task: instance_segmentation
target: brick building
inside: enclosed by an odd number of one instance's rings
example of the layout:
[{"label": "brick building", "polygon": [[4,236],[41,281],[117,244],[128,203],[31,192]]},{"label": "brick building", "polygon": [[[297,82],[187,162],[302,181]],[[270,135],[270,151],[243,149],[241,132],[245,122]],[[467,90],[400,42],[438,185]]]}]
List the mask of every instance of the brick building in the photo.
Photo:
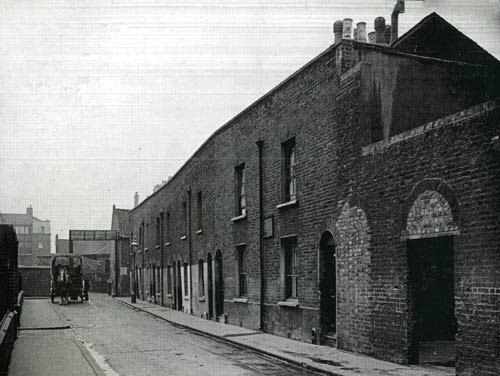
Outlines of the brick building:
[{"label": "brick building", "polygon": [[3,223],[13,225],[16,233],[19,244],[18,252],[19,264],[27,266],[46,265],[50,264],[51,241],[50,237],[51,233],[49,220],[41,220],[33,216],[33,209],[30,205],[26,210],[26,213],[3,213],[2,218]]},{"label": "brick building", "polygon": [[358,23],[352,40],[351,19],[334,23],[335,43],[214,133],[165,185],[128,212],[130,231],[139,244],[133,256],[138,298],[149,299],[188,313],[297,339],[315,342],[400,363],[420,363],[437,344],[455,354],[457,375],[497,375],[500,371],[500,219],[500,135],[499,61],[433,12],[400,38],[377,17],[374,34],[365,35],[365,23]]},{"label": "brick building", "polygon": [[131,286],[130,251],[130,245],[129,210],[116,208],[114,204],[113,207],[111,229],[117,232],[118,236],[115,242],[115,248],[110,257],[110,266],[112,286],[112,291],[113,295],[124,296],[128,296],[131,291]]}]

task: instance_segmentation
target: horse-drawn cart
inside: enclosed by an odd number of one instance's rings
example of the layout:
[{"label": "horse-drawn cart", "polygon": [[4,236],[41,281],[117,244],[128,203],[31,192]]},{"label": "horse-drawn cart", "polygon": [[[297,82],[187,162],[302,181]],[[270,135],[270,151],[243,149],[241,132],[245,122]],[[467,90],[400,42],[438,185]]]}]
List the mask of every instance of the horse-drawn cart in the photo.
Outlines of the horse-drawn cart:
[{"label": "horse-drawn cart", "polygon": [[78,255],[68,254],[57,254],[52,257],[51,264],[51,287],[50,292],[51,302],[54,303],[55,297],[60,296],[61,300],[60,304],[66,304],[69,296],[73,300],[80,298],[81,302],[88,299],[88,283],[85,279],[83,270],[82,257]]}]

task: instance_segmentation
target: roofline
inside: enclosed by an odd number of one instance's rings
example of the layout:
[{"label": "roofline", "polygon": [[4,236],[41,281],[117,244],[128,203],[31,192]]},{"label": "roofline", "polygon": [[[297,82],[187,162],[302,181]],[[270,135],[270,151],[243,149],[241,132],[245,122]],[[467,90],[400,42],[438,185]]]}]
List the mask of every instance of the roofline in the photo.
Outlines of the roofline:
[{"label": "roofline", "polygon": [[[128,211],[132,213],[169,186],[172,182],[206,145],[219,134],[231,126],[236,120],[245,115],[256,106],[263,102],[297,76],[326,55],[337,49],[338,46],[342,44],[343,40],[339,42],[331,45],[318,55],[309,61],[262,96],[253,102],[212,133],[195,151],[181,166],[162,187],[148,196],[136,206]],[[350,40],[354,46],[364,48],[381,50],[387,53],[395,55],[404,56],[416,59],[430,61],[468,66],[481,67],[487,67],[482,65],[477,65],[460,61],[447,60],[413,54],[409,54],[404,52],[394,50],[392,45],[379,45],[371,43],[367,43]],[[441,18],[443,18],[434,12],[427,16],[411,29],[412,30],[434,14]],[[409,33],[409,31],[395,41],[395,43]]]},{"label": "roofline", "polygon": [[200,151],[207,144],[220,133],[224,131],[238,119],[248,113],[252,109],[262,102],[269,98],[273,94],[303,71],[329,53],[335,50],[342,42],[340,42],[330,46],[318,55],[309,61],[304,65],[289,76],[280,82],[274,87],[262,96],[253,102],[212,133],[195,151],[182,165],[162,187],[148,196],[135,207],[128,212],[132,212],[139,208],[151,198],[166,188],[175,178]]},{"label": "roofline", "polygon": [[398,38],[392,43],[390,45],[391,48],[397,48],[398,44],[403,42],[412,34],[416,31],[429,19],[436,17],[442,21],[443,21],[451,28],[468,39],[472,42],[481,50],[491,58],[500,64],[500,61],[494,56],[478,44],[477,42],[470,38],[458,29],[452,24],[435,12],[432,12],[426,16],[419,22]]}]

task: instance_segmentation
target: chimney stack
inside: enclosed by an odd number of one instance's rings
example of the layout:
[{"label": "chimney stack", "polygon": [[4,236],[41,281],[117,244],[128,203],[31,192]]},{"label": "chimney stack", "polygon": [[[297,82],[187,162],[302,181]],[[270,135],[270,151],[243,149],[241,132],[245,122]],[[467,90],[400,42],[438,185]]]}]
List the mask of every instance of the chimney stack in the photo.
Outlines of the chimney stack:
[{"label": "chimney stack", "polygon": [[386,25],[385,27],[384,36],[384,40],[386,44],[390,44],[391,36],[391,25]]},{"label": "chimney stack", "polygon": [[26,213],[29,217],[33,217],[33,210],[32,205],[28,205],[30,206],[26,209]]},{"label": "chimney stack", "polygon": [[343,27],[342,38],[345,39],[351,39],[352,37],[352,24],[353,20],[349,18],[345,18],[343,21]]},{"label": "chimney stack", "polygon": [[376,37],[375,35],[376,43],[377,44],[384,44],[385,42],[384,34],[385,32],[385,18],[383,17],[377,17],[374,22],[374,26]]},{"label": "chimney stack", "polygon": [[366,22],[358,22],[357,25],[357,40],[360,42],[367,42],[366,29]]},{"label": "chimney stack", "polygon": [[394,43],[395,41],[398,37],[398,17],[400,13],[404,13],[405,11],[405,5],[404,0],[397,0],[397,2],[394,8],[391,16],[391,20],[392,28],[391,33],[390,44]]},{"label": "chimney stack", "polygon": [[134,199],[134,208],[138,206],[139,202],[139,197],[138,192],[135,192]]},{"label": "chimney stack", "polygon": [[335,37],[335,39],[334,43],[336,44],[340,42],[342,38],[343,24],[344,23],[340,20],[336,20],[334,24],[333,29]]},{"label": "chimney stack", "polygon": [[376,42],[376,34],[375,32],[372,32],[368,33],[368,42],[372,44],[375,44]]}]

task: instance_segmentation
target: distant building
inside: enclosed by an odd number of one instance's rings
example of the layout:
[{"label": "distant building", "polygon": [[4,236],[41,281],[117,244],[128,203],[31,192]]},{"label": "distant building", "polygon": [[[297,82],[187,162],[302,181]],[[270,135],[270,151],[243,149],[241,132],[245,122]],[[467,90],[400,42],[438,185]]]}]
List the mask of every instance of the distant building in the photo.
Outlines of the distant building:
[{"label": "distant building", "polygon": [[50,232],[50,220],[42,220],[33,216],[33,209],[31,205],[26,209],[26,213],[20,214],[3,213],[0,219],[1,223],[13,225],[18,239],[18,259],[19,265],[29,266],[36,265],[49,265],[50,256]]}]

